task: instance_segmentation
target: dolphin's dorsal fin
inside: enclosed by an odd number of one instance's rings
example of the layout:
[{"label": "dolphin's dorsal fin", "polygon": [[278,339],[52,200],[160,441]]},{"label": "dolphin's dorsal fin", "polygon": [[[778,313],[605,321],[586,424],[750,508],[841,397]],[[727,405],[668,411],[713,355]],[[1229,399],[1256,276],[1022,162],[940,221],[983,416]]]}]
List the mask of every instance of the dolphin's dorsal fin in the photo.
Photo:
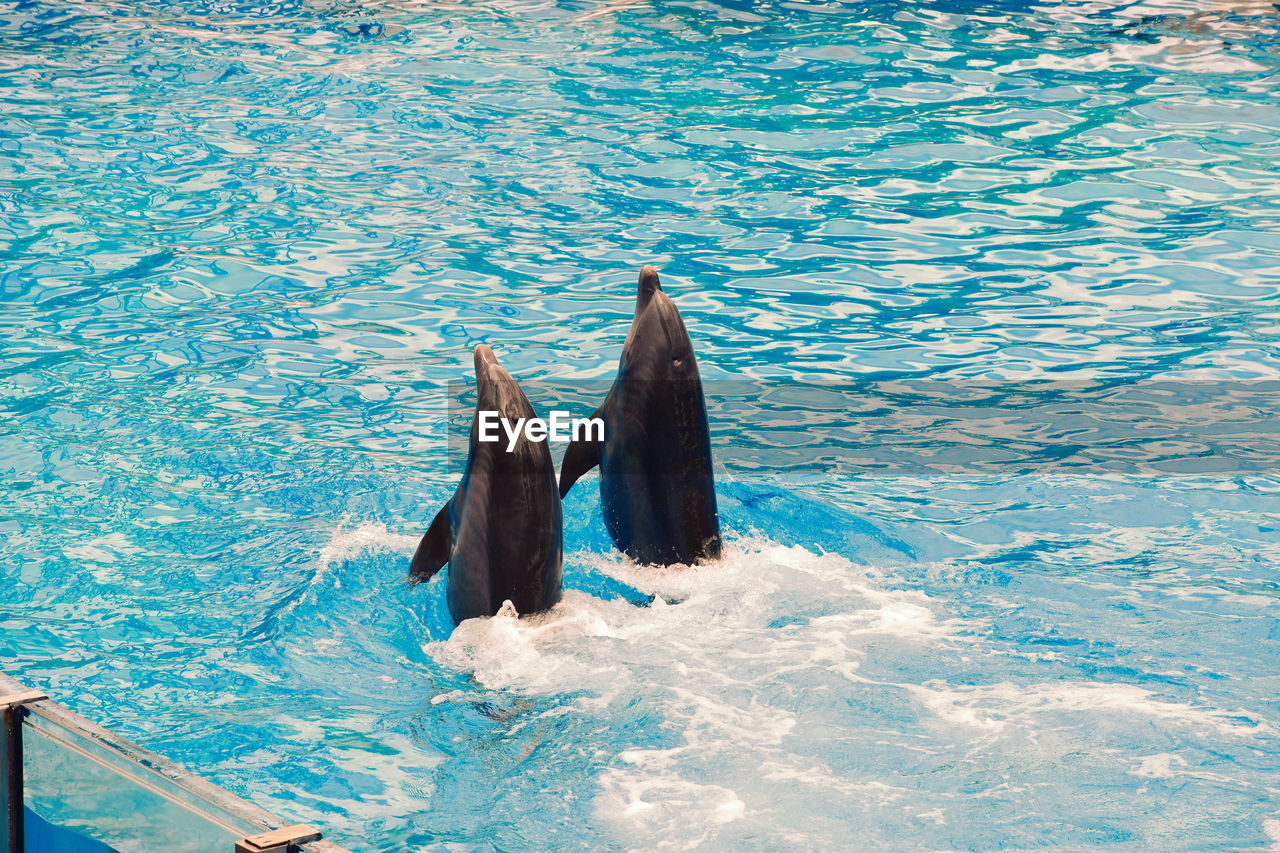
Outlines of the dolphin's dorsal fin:
[{"label": "dolphin's dorsal fin", "polygon": [[651,300],[654,294],[662,290],[657,270],[652,265],[646,265],[641,269],[639,277],[635,314],[639,315]]},{"label": "dolphin's dorsal fin", "polygon": [[[560,496],[564,497],[578,479],[593,468],[600,464],[604,441],[596,439],[583,439],[575,438],[570,444],[565,453],[560,470],[559,488]],[[592,416],[593,420],[603,418],[605,406],[603,403]]]},{"label": "dolphin's dorsal fin", "polygon": [[421,541],[413,558],[410,570],[410,578],[412,582],[418,583],[427,581],[432,577],[450,560],[453,540],[450,514],[451,500],[437,514]]}]

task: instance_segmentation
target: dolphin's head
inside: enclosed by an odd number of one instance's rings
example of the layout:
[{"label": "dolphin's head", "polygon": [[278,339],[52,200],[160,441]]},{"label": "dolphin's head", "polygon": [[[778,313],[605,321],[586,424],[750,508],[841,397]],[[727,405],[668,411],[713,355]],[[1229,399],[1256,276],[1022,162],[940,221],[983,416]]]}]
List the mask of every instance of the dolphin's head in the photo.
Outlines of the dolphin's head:
[{"label": "dolphin's head", "polygon": [[656,295],[660,294],[665,297],[656,268],[651,265],[647,265],[641,268],[639,277],[635,310],[635,316],[639,316]]},{"label": "dolphin's head", "polygon": [[645,372],[655,371],[657,375],[678,374],[697,370],[691,342],[681,316],[674,303],[662,289],[658,274],[654,267],[645,265],[640,272],[634,317],[623,351],[623,367],[645,367]]},{"label": "dolphin's head", "polygon": [[529,403],[513,377],[499,364],[495,355],[489,346],[481,344],[474,349],[474,364],[477,387],[477,409],[498,411],[504,417],[526,417]]},{"label": "dolphin's head", "polygon": [[476,346],[473,353],[474,365],[478,386],[482,388],[493,381],[493,368],[501,369],[495,355],[489,346],[482,344]]}]

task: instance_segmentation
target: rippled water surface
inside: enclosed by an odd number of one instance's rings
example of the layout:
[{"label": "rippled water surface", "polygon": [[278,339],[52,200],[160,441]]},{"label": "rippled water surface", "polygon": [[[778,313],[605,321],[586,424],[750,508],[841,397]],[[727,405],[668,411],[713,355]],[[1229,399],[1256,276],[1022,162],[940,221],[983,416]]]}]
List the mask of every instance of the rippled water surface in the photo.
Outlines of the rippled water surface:
[{"label": "rippled water surface", "polygon": [[445,460],[444,384],[469,376],[471,346],[487,342],[520,380],[608,379],[617,363],[639,264],[656,263],[688,322],[706,378],[760,380],[1274,379],[1280,370],[1280,13],[1264,2],[684,2],[72,2],[0,0],[0,473],[0,667],[104,724],[360,852],[437,849],[1080,849],[1263,849],[1280,844],[1279,481],[1268,472],[1168,479],[1084,471],[918,477],[725,467],[719,480],[729,553],[721,565],[665,572],[625,564],[608,547],[591,478],[566,501],[566,602],[548,621],[482,620],[450,633],[439,583],[411,590],[402,581],[413,544],[456,481]]}]

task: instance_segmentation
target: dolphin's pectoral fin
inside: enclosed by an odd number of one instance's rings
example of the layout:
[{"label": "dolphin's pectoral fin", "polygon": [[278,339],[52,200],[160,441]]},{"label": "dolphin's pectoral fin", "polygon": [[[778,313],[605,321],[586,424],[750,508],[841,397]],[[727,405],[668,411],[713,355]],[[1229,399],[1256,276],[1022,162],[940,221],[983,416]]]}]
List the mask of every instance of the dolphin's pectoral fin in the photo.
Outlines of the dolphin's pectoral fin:
[{"label": "dolphin's pectoral fin", "polygon": [[[578,479],[593,468],[600,464],[604,440],[590,437],[591,430],[587,430],[588,438],[575,438],[567,449],[562,462],[559,481],[560,498],[564,497]],[[593,414],[592,419],[603,419],[604,408],[604,404]]]},{"label": "dolphin's pectoral fin", "polygon": [[450,560],[452,548],[452,532],[450,516],[451,501],[439,511],[421,541],[413,558],[410,570],[410,580],[415,583],[425,582],[435,575]]}]

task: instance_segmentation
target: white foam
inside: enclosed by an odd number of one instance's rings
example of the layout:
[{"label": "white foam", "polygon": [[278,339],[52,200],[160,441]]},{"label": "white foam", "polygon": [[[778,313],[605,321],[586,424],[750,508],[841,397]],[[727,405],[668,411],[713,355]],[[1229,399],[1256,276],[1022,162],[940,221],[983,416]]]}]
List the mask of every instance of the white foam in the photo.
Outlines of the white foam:
[{"label": "white foam", "polygon": [[[754,539],[728,547],[725,559],[716,564],[659,568],[638,566],[614,555],[580,554],[569,556],[657,598],[650,607],[636,607],[619,600],[606,601],[569,589],[556,609],[528,620],[506,614],[463,622],[446,642],[430,644],[431,654],[452,667],[470,672],[486,687],[544,693],[591,688],[612,696],[610,685],[626,675],[627,663],[652,661],[671,666],[680,678],[668,683],[675,685],[697,670],[718,679],[737,669],[752,678],[778,671],[771,666],[857,666],[862,654],[850,638],[880,636],[923,642],[959,640],[960,622],[939,618],[926,595],[913,591],[881,589],[868,570],[852,565],[847,559]],[[816,599],[826,601],[825,612],[793,621],[793,608]],[[748,639],[780,618],[793,623],[774,629],[770,644]],[[602,676],[598,682],[582,681],[594,670]],[[566,653],[574,659],[572,665],[561,660]],[[621,642],[594,642],[598,637]]]},{"label": "white foam", "polygon": [[1154,780],[1191,779],[1206,781],[1222,787],[1239,787],[1239,781],[1227,775],[1213,772],[1191,766],[1187,760],[1177,754],[1167,753],[1159,753],[1151,755],[1139,757],[1139,765],[1129,771],[1134,775]]},{"label": "white foam", "polygon": [[334,589],[342,589],[342,580],[335,567],[369,553],[384,552],[412,553],[419,540],[414,537],[390,532],[383,524],[365,522],[348,531],[340,524],[317,555],[314,571],[281,608],[278,616],[283,618],[305,603],[313,603],[320,597],[319,593],[327,587]]},{"label": "white foam", "polygon": [[1034,730],[1043,724],[1042,716],[1050,714],[1123,714],[1151,718],[1215,734],[1252,736],[1257,734],[1262,723],[1242,721],[1241,715],[1231,715],[1223,711],[1159,699],[1151,692],[1135,685],[1120,683],[1069,681],[1027,684],[1005,682],[989,685],[956,687],[935,680],[921,685],[907,685],[906,689],[941,720],[954,725],[990,730],[1016,726]]},{"label": "white foam", "polygon": [[1280,818],[1269,818],[1263,820],[1263,831],[1272,842],[1269,849],[1275,853],[1280,853]]},{"label": "white foam", "polygon": [[319,573],[327,573],[334,564],[354,559],[367,553],[381,551],[407,552],[412,553],[419,541],[418,537],[392,533],[381,523],[361,523],[353,529],[345,530],[340,526],[319,553],[317,564]]},{"label": "white foam", "polygon": [[880,586],[876,574],[845,559],[758,539],[730,545],[723,561],[705,566],[661,568],[637,566],[615,555],[569,554],[568,562],[583,562],[657,598],[650,607],[637,607],[620,600],[605,601],[571,589],[550,613],[524,621],[507,614],[462,622],[447,641],[429,644],[428,651],[445,665],[471,673],[483,687],[541,696],[572,694],[579,712],[608,714],[617,707],[640,702],[660,716],[665,744],[621,749],[599,776],[595,807],[598,817],[615,827],[619,838],[647,849],[690,849],[741,823],[750,831],[801,844],[807,832],[773,801],[778,789],[803,789],[817,796],[877,802],[903,793],[876,780],[842,777],[820,760],[788,746],[801,734],[800,709],[809,699],[785,680],[813,681],[811,674],[834,673],[845,691],[862,663],[867,643],[889,643],[914,649],[963,643],[960,621],[943,618],[925,594]]},{"label": "white foam", "polygon": [[654,841],[651,850],[689,849],[706,842],[718,826],[742,819],[747,807],[732,789],[717,784],[692,782],[669,770],[659,770],[640,775],[618,770],[608,770],[601,779],[601,792],[596,802],[598,816],[607,821],[621,821],[640,826]]},{"label": "white foam", "polygon": [[1173,778],[1179,771],[1173,768],[1185,768],[1188,762],[1180,756],[1169,753],[1161,753],[1152,755],[1141,757],[1139,766],[1130,771],[1135,775],[1155,779],[1166,779]]},{"label": "white foam", "polygon": [[[718,564],[661,569],[635,565],[615,555],[569,554],[566,563],[589,566],[656,597],[651,607],[639,607],[570,590],[550,613],[523,620],[509,613],[462,623],[448,640],[427,645],[428,654],[448,667],[470,673],[483,689],[566,701],[554,707],[574,748],[592,750],[593,814],[627,849],[826,849],[854,823],[868,828],[867,845],[891,847],[901,833],[964,822],[968,799],[919,788],[920,774],[950,765],[957,749],[970,761],[1006,768],[985,795],[1001,801],[1014,787],[1055,784],[1042,768],[1044,756],[1079,751],[1082,739],[1143,780],[1183,775],[1222,785],[1174,755],[1124,753],[1133,734],[1157,727],[1166,739],[1256,739],[1267,727],[1256,716],[1168,698],[1134,684],[1082,680],[1016,680],[1004,662],[1019,657],[991,636],[990,626],[951,616],[935,599],[840,557],[755,539],[735,543]],[[990,685],[959,682],[949,674],[994,671],[983,661],[997,660],[1004,680]]]}]

